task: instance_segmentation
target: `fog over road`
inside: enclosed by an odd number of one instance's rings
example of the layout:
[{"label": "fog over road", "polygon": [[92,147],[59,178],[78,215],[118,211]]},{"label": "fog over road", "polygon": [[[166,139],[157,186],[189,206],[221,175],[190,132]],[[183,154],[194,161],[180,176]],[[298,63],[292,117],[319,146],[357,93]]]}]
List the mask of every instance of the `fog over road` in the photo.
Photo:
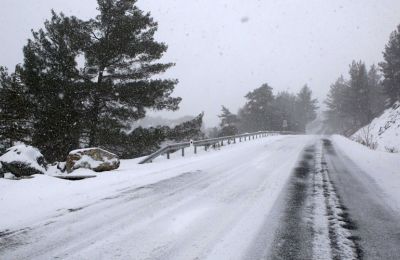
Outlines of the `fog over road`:
[{"label": "fog over road", "polygon": [[378,198],[373,183],[364,177],[348,158],[343,160],[329,140],[316,136],[278,136],[270,137],[230,146],[220,150],[173,162],[155,162],[165,174],[172,172],[179,173],[171,177],[159,180],[148,184],[124,187],[83,206],[66,210],[61,209],[49,217],[45,217],[17,230],[9,230],[0,234],[0,259],[313,259],[355,259],[363,257],[367,259],[398,259],[400,255],[399,249],[395,246],[400,244],[399,215]]}]

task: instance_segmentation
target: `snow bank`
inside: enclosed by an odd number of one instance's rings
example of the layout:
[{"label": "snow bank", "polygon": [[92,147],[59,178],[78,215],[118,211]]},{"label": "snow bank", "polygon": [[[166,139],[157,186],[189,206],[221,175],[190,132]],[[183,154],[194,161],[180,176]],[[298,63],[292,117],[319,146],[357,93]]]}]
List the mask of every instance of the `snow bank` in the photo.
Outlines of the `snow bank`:
[{"label": "snow bank", "polygon": [[354,162],[375,181],[378,186],[388,195],[391,203],[388,204],[395,206],[393,208],[400,211],[400,153],[389,153],[381,151],[376,151],[372,150],[367,147],[350,140],[342,136],[336,135],[331,138],[332,140],[337,147],[339,147],[341,153],[345,154],[348,157]]},{"label": "snow bank", "polygon": [[376,142],[377,150],[384,151],[396,152],[400,152],[400,102],[396,102],[392,107],[384,111],[382,115],[376,118],[368,125],[362,128],[355,133],[352,137],[353,140],[364,139],[368,137],[370,138],[372,142]]}]

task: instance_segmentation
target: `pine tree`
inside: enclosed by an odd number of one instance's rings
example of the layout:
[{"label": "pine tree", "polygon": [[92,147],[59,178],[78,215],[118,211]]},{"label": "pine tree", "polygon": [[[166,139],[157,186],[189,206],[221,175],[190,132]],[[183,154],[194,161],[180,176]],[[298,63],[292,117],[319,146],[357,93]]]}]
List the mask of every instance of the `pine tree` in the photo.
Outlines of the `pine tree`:
[{"label": "pine tree", "polygon": [[204,113],[201,113],[193,119],[189,121],[183,122],[183,123],[176,126],[168,132],[167,137],[167,139],[173,140],[178,142],[194,140],[198,140],[204,138],[204,135],[201,130],[203,123],[203,121]]},{"label": "pine tree", "polygon": [[30,136],[29,134],[30,118],[29,108],[27,106],[27,96],[25,93],[26,90],[21,83],[17,73],[9,75],[7,69],[0,66],[0,141],[0,149],[8,148],[14,145],[18,141],[27,141]]},{"label": "pine tree", "polygon": [[262,86],[250,92],[245,96],[247,100],[245,105],[239,112],[239,117],[241,121],[240,128],[242,132],[246,132],[272,130],[273,120],[274,114],[273,110],[274,96],[271,87],[267,84],[263,84]]},{"label": "pine tree", "polygon": [[316,118],[316,110],[318,109],[317,104],[318,103],[317,99],[313,99],[312,96],[312,92],[306,84],[300,91],[297,95],[296,102],[296,115],[298,122],[300,131],[305,132],[306,126],[307,124]]},{"label": "pine tree", "polygon": [[137,120],[144,117],[147,109],[166,110],[176,110],[181,99],[172,97],[171,94],[178,81],[173,79],[153,79],[154,75],[164,72],[174,64],[157,62],[167,50],[167,45],[154,41],[154,35],[157,30],[158,26],[149,13],[144,13],[135,6],[137,0],[98,0],[99,15],[85,23],[85,30],[88,39],[83,48],[86,62],[85,75],[92,82],[90,93],[90,106],[88,116],[89,146],[104,145],[110,142],[109,138],[117,130],[123,129],[125,125],[121,122]]},{"label": "pine tree", "polygon": [[162,143],[167,141],[172,142],[182,142],[192,140],[198,140],[204,138],[204,135],[201,130],[203,122],[203,112],[191,120],[182,123],[172,128],[165,126],[152,127],[148,128],[139,127],[128,133],[118,131],[112,134],[112,142],[104,146],[107,149],[112,151],[122,158],[132,158],[147,155],[159,149]]},{"label": "pine tree", "polygon": [[385,108],[385,104],[387,99],[387,97],[385,94],[384,89],[382,83],[381,76],[379,73],[377,66],[373,65],[369,68],[368,75],[368,82],[370,91],[369,94],[369,101],[373,117],[377,117],[378,116],[382,113]]},{"label": "pine tree", "polygon": [[221,130],[219,132],[219,136],[230,136],[235,135],[238,133],[238,129],[237,125],[239,122],[238,116],[234,114],[229,111],[229,109],[224,106],[222,106],[222,113],[218,116],[221,120],[220,125]]},{"label": "pine tree", "polygon": [[327,105],[327,111],[325,111],[326,123],[330,128],[333,133],[337,133],[346,134],[350,128],[354,125],[352,113],[352,101],[351,99],[349,83],[342,76],[337,79],[335,83],[331,85],[327,98],[324,103]]},{"label": "pine tree", "polygon": [[354,128],[357,129],[371,121],[373,112],[372,111],[369,98],[370,98],[371,89],[368,81],[368,77],[366,67],[362,61],[356,62],[354,60],[350,66],[349,75],[350,73],[350,83],[349,81],[350,89],[350,94],[352,99],[351,103],[353,107],[352,108],[352,113],[355,123]]},{"label": "pine tree", "polygon": [[[178,80],[172,79],[155,79],[154,76],[165,71],[175,64],[158,62],[168,47],[154,40],[154,35],[157,30],[157,23],[153,21],[149,13],[144,13],[135,6],[136,1],[124,0],[98,0],[100,14],[94,19],[84,21],[52,12],[52,18],[45,22],[44,28],[34,33],[24,48],[24,62],[20,71],[21,86],[28,88],[25,94],[32,121],[32,144],[38,147],[50,161],[65,159],[65,155],[71,150],[83,145],[111,147],[115,141],[115,148],[124,136],[125,122],[131,122],[144,117],[147,109],[162,110],[176,110],[181,99],[170,96]],[[76,62],[84,58],[85,68],[80,68]],[[166,137],[159,131],[153,131],[149,134],[160,134],[158,140]]]},{"label": "pine tree", "polygon": [[384,58],[384,62],[379,64],[382,70],[384,78],[383,83],[385,92],[389,98],[390,105],[400,100],[400,24],[396,30],[391,33],[389,41],[385,47],[383,54]]},{"label": "pine tree", "polygon": [[[296,96],[288,92],[284,91],[277,94],[275,99],[274,106],[274,129],[279,130],[300,131],[300,127],[299,122],[297,117],[296,119]],[[284,127],[284,120],[287,124],[287,127]]]},{"label": "pine tree", "polygon": [[62,14],[57,15],[53,10],[51,20],[46,21],[43,29],[33,33],[33,39],[30,39],[24,49],[24,62],[20,71],[22,84],[28,88],[27,93],[29,97],[29,105],[33,122],[32,144],[40,149],[49,161],[64,160],[69,151],[79,146],[81,119],[81,114],[84,109],[83,102],[86,98],[82,89],[81,77],[77,68],[76,58],[79,54],[80,42],[75,31],[80,21],[73,17],[66,17]]},{"label": "pine tree", "polygon": [[377,68],[373,65],[367,73],[365,64],[361,61],[357,62],[353,61],[349,69],[350,79],[348,82],[341,77],[332,85],[326,101],[328,109],[326,113],[328,123],[333,131],[348,135],[353,133],[361,127],[369,123],[374,117],[379,115],[383,111],[385,96],[383,93],[380,77]]},{"label": "pine tree", "polygon": [[153,127],[147,128],[139,127],[135,129],[129,133],[118,131],[112,134],[112,139],[109,139],[110,142],[104,146],[104,148],[116,154],[121,158],[128,159],[142,156],[150,154],[159,149],[162,142],[164,142],[167,137],[168,132],[170,131],[169,127],[163,126],[165,127]]}]

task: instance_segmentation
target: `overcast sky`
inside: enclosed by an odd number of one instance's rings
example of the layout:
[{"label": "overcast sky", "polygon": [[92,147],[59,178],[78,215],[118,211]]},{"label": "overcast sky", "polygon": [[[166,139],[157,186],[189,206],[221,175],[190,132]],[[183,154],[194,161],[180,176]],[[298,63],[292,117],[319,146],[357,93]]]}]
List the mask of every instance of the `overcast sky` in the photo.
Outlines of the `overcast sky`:
[{"label": "overcast sky", "polygon": [[[164,116],[175,118],[184,115],[194,115],[204,111],[207,126],[215,126],[218,122],[217,114],[223,104],[234,112],[245,103],[244,95],[248,92],[264,83],[268,83],[276,92],[284,90],[297,91],[306,83],[310,86],[319,100],[323,100],[331,84],[341,73],[347,76],[348,64],[354,59],[362,59],[369,65],[380,62],[382,58],[382,52],[390,34],[400,22],[400,0],[216,0],[139,0],[138,5],[143,9],[150,12],[159,23],[158,40],[166,42],[169,46],[168,53],[164,56],[165,61],[173,61],[178,65],[162,76],[178,78],[180,82],[174,94],[183,98],[180,111],[173,113],[163,113]],[[0,64],[11,68],[22,61],[22,48],[30,34],[30,29],[41,27],[45,19],[49,18],[51,8],[83,18],[96,16],[96,0],[0,0]]]}]

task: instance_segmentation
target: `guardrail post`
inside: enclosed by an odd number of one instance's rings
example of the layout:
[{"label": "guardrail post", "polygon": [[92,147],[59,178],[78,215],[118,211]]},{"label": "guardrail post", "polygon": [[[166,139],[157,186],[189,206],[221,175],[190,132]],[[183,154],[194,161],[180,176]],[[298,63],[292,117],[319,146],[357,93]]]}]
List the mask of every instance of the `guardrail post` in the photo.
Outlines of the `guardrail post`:
[{"label": "guardrail post", "polygon": [[170,159],[170,154],[171,153],[167,152],[167,159]]},{"label": "guardrail post", "polygon": [[194,154],[197,154],[197,146],[195,144],[194,149]]},{"label": "guardrail post", "polygon": [[234,136],[233,140],[233,143],[236,144],[236,138]]},{"label": "guardrail post", "polygon": [[239,142],[241,142],[242,141],[240,136],[239,138]]},{"label": "guardrail post", "polygon": [[221,140],[221,146],[225,145],[223,144],[223,140]]},{"label": "guardrail post", "polygon": [[180,149],[182,150],[182,157],[186,156],[185,155],[184,148]]}]

